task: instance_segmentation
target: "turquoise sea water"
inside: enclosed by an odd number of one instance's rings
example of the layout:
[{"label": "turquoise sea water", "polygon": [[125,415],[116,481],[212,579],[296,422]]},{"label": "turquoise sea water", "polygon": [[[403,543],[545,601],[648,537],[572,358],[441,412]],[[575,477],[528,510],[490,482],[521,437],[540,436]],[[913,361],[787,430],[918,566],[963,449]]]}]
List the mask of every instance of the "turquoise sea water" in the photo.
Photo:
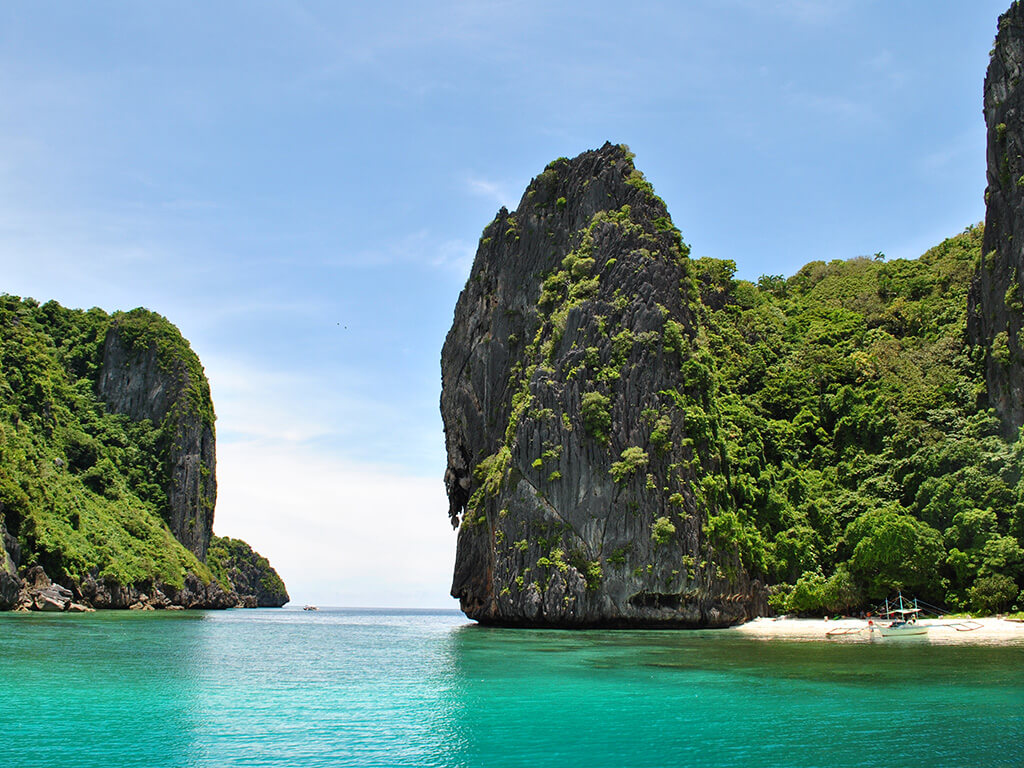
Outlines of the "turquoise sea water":
[{"label": "turquoise sea water", "polygon": [[0,766],[395,766],[874,766],[916,764],[935,766],[1024,766],[1024,646],[946,646],[915,642],[844,643],[752,640],[720,632],[576,632],[490,629],[471,625],[458,613],[288,609],[215,612],[0,615]]}]

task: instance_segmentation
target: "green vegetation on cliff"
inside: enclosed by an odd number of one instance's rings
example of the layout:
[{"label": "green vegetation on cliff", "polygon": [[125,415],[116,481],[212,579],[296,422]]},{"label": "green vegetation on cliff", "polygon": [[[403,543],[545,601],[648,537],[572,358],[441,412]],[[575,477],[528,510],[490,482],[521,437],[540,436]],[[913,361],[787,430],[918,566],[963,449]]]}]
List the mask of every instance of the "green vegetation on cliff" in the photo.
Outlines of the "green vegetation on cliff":
[{"label": "green vegetation on cliff", "polygon": [[41,565],[54,579],[80,581],[89,575],[127,585],[154,579],[178,588],[189,570],[208,582],[210,570],[175,539],[162,515],[167,506],[166,444],[174,436],[147,420],[134,421],[108,412],[95,393],[109,324],[123,319],[141,332],[181,338],[176,328],[157,314],[141,311],[110,316],[96,308],[86,311],[66,309],[53,301],[40,305],[33,300],[4,295],[0,299],[0,507],[8,531],[16,534],[21,544],[21,566]]},{"label": "green vegetation on cliff", "polygon": [[[899,588],[957,610],[994,611],[1024,604],[1024,487],[1021,469],[1024,444],[1008,441],[994,412],[984,365],[1012,363],[1012,353],[997,337],[993,356],[967,342],[967,294],[981,257],[982,226],[970,227],[914,260],[887,261],[883,255],[809,264],[792,277],[764,276],[755,283],[736,279],[734,262],[692,256],[663,203],[633,164],[627,147],[608,144],[570,160],[557,160],[532,181],[515,213],[502,209],[484,234],[442,352],[442,410],[449,462],[445,475],[451,520],[461,524],[452,592],[468,616],[486,622],[533,626],[723,626],[769,610],[821,613],[864,608]],[[1019,314],[1024,302],[1007,290],[998,303]],[[586,563],[593,563],[602,577],[585,590]]]},{"label": "green vegetation on cliff", "polygon": [[207,564],[221,584],[232,589],[241,595],[251,595],[258,607],[282,606],[290,600],[284,583],[265,557],[254,551],[246,542],[237,539],[213,536],[207,555]]},{"label": "green vegetation on cliff", "polygon": [[213,428],[215,417],[208,382],[199,359],[176,327],[159,314],[142,308],[126,312],[119,312],[110,317],[125,345],[140,354],[155,348],[157,362],[163,372],[171,377],[179,377],[185,384],[183,395],[176,404],[177,409],[198,417],[199,422],[205,427]]},{"label": "green vegetation on cliff", "polygon": [[[0,294],[0,524],[0,531],[10,534],[0,569],[8,588],[15,560],[23,575],[36,565],[87,601],[94,596],[101,605],[126,606],[147,591],[152,596],[162,589],[171,600],[190,607],[228,607],[239,601],[245,605],[283,605],[288,599],[283,582],[267,561],[238,539],[215,539],[207,552],[215,495],[213,428],[215,418],[208,383],[198,358],[175,326],[158,314],[142,309],[109,315],[98,309],[81,311]],[[15,598],[6,593],[0,607],[10,607]],[[198,519],[189,504],[200,510]]]},{"label": "green vegetation on cliff", "polygon": [[718,516],[708,521],[709,536],[724,516],[732,518],[725,540],[736,547],[745,566],[775,586],[774,605],[783,611],[826,612],[856,608],[901,587],[933,602],[978,611],[1005,610],[1019,603],[1024,571],[1024,487],[1021,470],[1023,445],[1004,442],[996,416],[985,407],[984,369],[965,342],[967,288],[981,254],[982,227],[975,226],[933,248],[916,260],[885,261],[882,257],[810,263],[792,277],[764,276],[756,284],[734,279],[734,263],[702,258],[691,263],[701,291],[703,313],[698,344],[716,363],[708,369],[714,431],[722,459]]}]

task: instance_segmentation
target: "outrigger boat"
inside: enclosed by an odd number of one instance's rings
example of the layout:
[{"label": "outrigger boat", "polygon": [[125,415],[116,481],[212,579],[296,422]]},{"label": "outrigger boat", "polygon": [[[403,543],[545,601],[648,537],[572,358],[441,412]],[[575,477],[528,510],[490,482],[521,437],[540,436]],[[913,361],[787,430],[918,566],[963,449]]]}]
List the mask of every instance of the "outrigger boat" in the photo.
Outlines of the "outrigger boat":
[{"label": "outrigger boat", "polygon": [[[927,636],[930,629],[950,629],[959,632],[975,631],[984,627],[982,623],[970,619],[943,620],[943,609],[903,597],[899,592],[894,599],[886,599],[884,605],[876,609],[877,614],[868,613],[866,623],[859,622],[855,624],[845,623],[828,630],[825,634],[829,638],[854,635],[866,631],[872,636],[877,632],[884,638],[915,637]],[[932,614],[937,620],[926,623],[919,623],[924,613]]]},{"label": "outrigger boat", "polygon": [[869,620],[869,629],[873,631],[878,630],[882,637],[927,636],[930,625],[918,623],[918,619],[922,609],[918,607],[916,598],[912,602],[903,598],[902,594],[898,593],[897,598],[891,604],[887,597],[884,607],[879,616],[881,623],[875,624],[873,620]]}]

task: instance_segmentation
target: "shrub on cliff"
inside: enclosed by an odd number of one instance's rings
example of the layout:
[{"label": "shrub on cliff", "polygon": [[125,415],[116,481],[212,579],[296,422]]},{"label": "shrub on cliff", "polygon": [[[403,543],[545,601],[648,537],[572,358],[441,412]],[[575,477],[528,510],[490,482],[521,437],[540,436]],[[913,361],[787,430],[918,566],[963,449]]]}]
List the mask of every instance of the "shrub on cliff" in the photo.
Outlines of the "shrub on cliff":
[{"label": "shrub on cliff", "polygon": [[620,460],[612,463],[609,473],[616,483],[623,483],[648,465],[649,456],[643,449],[637,446],[630,446],[622,451]]},{"label": "shrub on cliff", "polygon": [[608,437],[608,431],[611,425],[610,402],[607,397],[596,391],[584,393],[581,400],[581,412],[584,425],[588,433],[599,441],[606,441]]}]

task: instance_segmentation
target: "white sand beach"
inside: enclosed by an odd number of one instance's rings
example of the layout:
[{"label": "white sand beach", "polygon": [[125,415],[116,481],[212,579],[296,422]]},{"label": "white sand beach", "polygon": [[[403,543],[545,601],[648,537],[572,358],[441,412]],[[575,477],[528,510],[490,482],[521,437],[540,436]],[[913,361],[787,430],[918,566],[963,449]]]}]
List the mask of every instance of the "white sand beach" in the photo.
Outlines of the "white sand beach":
[{"label": "white sand beach", "polygon": [[930,626],[928,635],[905,638],[882,638],[879,633],[870,631],[867,620],[852,618],[833,620],[789,618],[758,618],[727,630],[757,639],[816,640],[832,642],[924,642],[932,644],[1024,644],[1024,622],[994,617],[974,619],[960,619],[948,618],[924,619],[919,623]]}]

